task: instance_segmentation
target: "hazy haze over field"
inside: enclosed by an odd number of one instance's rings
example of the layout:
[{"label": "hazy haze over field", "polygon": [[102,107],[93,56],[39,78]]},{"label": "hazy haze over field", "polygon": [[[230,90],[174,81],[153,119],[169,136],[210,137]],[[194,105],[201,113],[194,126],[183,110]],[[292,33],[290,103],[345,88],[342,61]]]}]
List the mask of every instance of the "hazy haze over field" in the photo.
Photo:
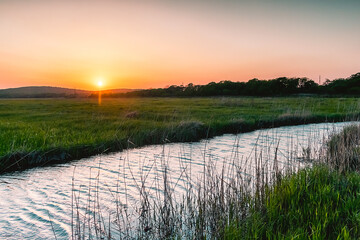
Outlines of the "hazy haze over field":
[{"label": "hazy haze over field", "polygon": [[324,78],[346,77],[360,70],[360,31],[360,2],[347,0],[343,1],[267,1],[109,1],[88,1],[2,0],[0,6],[0,88],[40,85],[87,89],[95,89],[96,78],[104,79],[104,88],[140,88],[163,87],[167,85],[192,83],[199,84],[227,79],[234,81],[244,81],[254,78],[273,78],[281,76],[304,76],[316,80],[320,74]]}]

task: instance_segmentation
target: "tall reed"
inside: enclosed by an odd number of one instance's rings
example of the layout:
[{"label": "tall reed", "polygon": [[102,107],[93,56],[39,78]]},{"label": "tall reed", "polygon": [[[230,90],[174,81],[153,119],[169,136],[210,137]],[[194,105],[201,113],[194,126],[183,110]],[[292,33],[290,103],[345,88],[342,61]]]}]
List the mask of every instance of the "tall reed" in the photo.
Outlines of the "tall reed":
[{"label": "tall reed", "polygon": [[[178,179],[174,181],[166,155],[164,150],[159,163],[154,162],[151,168],[157,168],[159,174],[156,180],[149,185],[146,172],[142,172],[140,182],[130,172],[134,179],[124,179],[123,183],[125,188],[125,198],[117,190],[112,192],[113,200],[116,210],[109,213],[104,213],[99,196],[99,178],[102,172],[98,170],[96,177],[89,181],[89,191],[84,195],[88,198],[86,206],[81,205],[81,196],[74,185],[74,192],[79,193],[73,195],[73,218],[72,239],[168,239],[217,239],[225,237],[228,224],[243,222],[252,214],[252,209],[261,209],[266,201],[267,189],[275,183],[281,181],[282,176],[297,169],[301,163],[293,157],[287,158],[287,163],[278,163],[278,146],[275,146],[275,156],[264,150],[254,149],[255,160],[238,156],[234,156],[231,161],[220,165],[207,154],[208,149],[204,149],[202,175],[197,175],[192,171],[191,166],[180,160],[181,172]],[[133,206],[126,193],[126,184],[136,185],[139,197]],[[131,159],[119,163],[119,178],[125,177],[124,169]],[[179,180],[185,182],[184,189],[181,193],[177,192]]]},{"label": "tall reed", "polygon": [[[144,171],[139,182],[134,179],[124,179],[125,199],[118,191],[112,192],[115,211],[108,213],[103,210],[99,193],[99,185],[100,169],[96,173],[96,177],[89,181],[89,193],[84,193],[87,198],[87,205],[81,205],[80,191],[73,196],[72,239],[274,239],[286,239],[291,236],[296,239],[325,238],[342,238],[360,236],[359,219],[356,214],[356,205],[360,203],[357,199],[357,193],[360,189],[360,176],[348,173],[358,169],[358,149],[360,138],[360,126],[353,125],[345,128],[342,132],[332,134],[321,150],[313,150],[311,142],[298,153],[288,155],[285,162],[279,162],[279,153],[278,144],[274,146],[274,154],[254,148],[253,164],[246,158],[235,156],[229,164],[219,165],[205,154],[208,149],[204,149],[204,162],[202,174],[196,178],[190,167],[181,161],[182,171],[177,181],[171,181],[171,170],[164,151],[158,166],[154,163],[149,167],[160,169],[158,178],[148,186],[148,174]],[[140,198],[132,205],[127,193],[127,184],[135,184]],[[178,182],[183,176],[186,182],[184,191],[180,194],[176,191]],[[119,164],[119,178],[125,178],[125,166],[130,159]],[[300,168],[304,169],[297,173]]]}]

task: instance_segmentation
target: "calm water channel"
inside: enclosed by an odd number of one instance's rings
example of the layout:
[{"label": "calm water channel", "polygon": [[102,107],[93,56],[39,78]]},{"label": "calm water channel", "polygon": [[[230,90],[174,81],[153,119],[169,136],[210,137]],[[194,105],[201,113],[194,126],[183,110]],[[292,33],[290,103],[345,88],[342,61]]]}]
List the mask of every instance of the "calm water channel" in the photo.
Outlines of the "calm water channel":
[{"label": "calm water channel", "polygon": [[86,205],[89,193],[97,196],[103,212],[111,214],[115,209],[114,198],[118,199],[131,210],[138,204],[140,183],[144,182],[147,189],[155,195],[162,191],[161,179],[166,165],[170,183],[177,196],[183,194],[189,181],[195,184],[203,176],[204,164],[211,164],[219,169],[227,165],[236,164],[242,166],[244,174],[250,178],[254,173],[255,159],[261,156],[263,163],[271,165],[274,158],[275,149],[278,148],[277,154],[280,168],[285,168],[290,162],[296,167],[301,165],[301,158],[305,150],[310,146],[315,157],[329,134],[340,130],[350,122],[330,124],[315,124],[269,129],[234,135],[229,134],[194,143],[179,143],[149,146],[106,155],[92,157],[54,166],[33,169],[0,175],[0,239],[54,239],[54,231],[58,239],[71,239],[72,203],[75,195],[81,205]]}]

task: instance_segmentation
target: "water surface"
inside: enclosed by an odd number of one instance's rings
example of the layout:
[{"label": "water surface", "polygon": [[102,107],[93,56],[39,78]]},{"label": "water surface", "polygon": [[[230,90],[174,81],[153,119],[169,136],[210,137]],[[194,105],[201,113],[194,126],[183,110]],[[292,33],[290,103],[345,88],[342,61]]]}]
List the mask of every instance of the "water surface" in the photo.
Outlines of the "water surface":
[{"label": "water surface", "polygon": [[110,214],[114,213],[116,207],[115,200],[130,209],[135,209],[138,205],[142,181],[150,194],[154,195],[161,193],[163,189],[162,180],[166,171],[171,187],[178,196],[182,195],[189,184],[195,184],[202,179],[204,171],[204,163],[220,170],[224,167],[234,164],[242,167],[243,174],[251,179],[258,159],[262,160],[261,164],[268,165],[269,171],[275,158],[279,160],[279,168],[284,168],[291,165],[296,168],[305,164],[302,160],[309,146],[311,150],[310,158],[316,156],[327,137],[350,123],[345,122],[332,124],[327,123],[275,128],[234,135],[229,134],[193,143],[179,143],[149,146],[106,155],[98,156],[49,167],[35,168],[24,171],[5,174],[0,176],[0,239],[53,239],[55,233],[58,239],[66,239],[71,238],[72,228],[72,218],[74,207],[77,203],[80,209],[95,202],[91,199],[95,197],[101,204],[102,211]]}]

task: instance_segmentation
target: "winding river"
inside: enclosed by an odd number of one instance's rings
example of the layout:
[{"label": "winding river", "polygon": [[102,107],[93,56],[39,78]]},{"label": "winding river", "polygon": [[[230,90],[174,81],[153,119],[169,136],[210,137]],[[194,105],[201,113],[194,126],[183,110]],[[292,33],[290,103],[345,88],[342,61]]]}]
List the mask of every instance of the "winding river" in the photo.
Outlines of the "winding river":
[{"label": "winding river", "polygon": [[59,239],[71,239],[72,225],[73,204],[86,205],[89,198],[89,194],[93,194],[101,203],[102,211],[111,213],[115,209],[114,199],[120,199],[122,203],[131,209],[138,204],[141,181],[150,192],[156,194],[162,191],[161,179],[166,171],[171,186],[175,193],[180,196],[184,192],[189,181],[195,183],[203,176],[204,164],[210,164],[218,169],[235,163],[243,167],[243,174],[250,178],[254,175],[255,160],[261,156],[262,164],[272,164],[275,154],[281,168],[302,166],[304,153],[316,156],[322,148],[324,142],[330,134],[340,130],[351,122],[345,122],[332,124],[326,123],[284,127],[262,130],[234,135],[229,134],[198,142],[190,143],[171,143],[132,149],[126,151],[93,157],[59,165],[32,169],[0,175],[0,239],[53,239],[55,235]]}]

